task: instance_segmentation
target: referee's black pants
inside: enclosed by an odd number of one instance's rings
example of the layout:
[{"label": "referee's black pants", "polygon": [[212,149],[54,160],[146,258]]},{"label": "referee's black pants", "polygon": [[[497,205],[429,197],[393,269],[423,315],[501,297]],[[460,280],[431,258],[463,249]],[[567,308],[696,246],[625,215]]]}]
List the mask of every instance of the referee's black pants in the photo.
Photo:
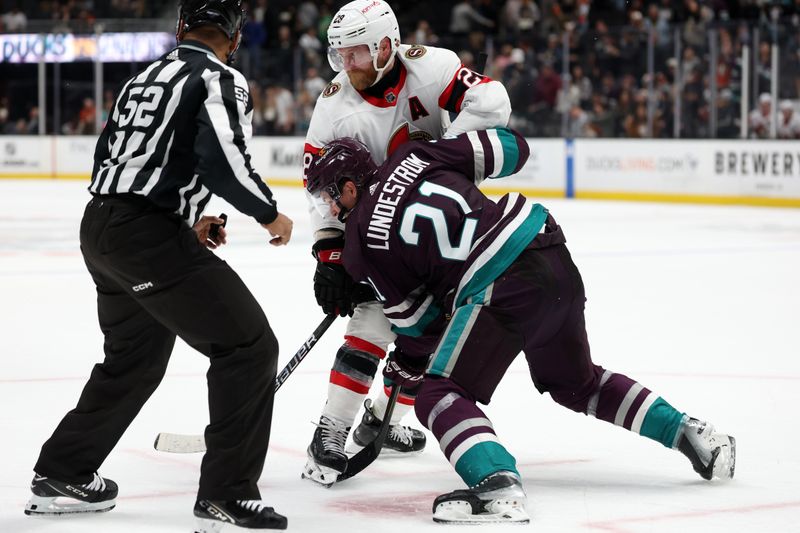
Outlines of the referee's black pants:
[{"label": "referee's black pants", "polygon": [[176,215],[154,209],[146,200],[128,197],[97,196],[88,203],[80,228],[81,251],[97,288],[99,322],[104,336],[105,361],[95,366],[75,408],[67,414],[43,448],[35,468],[37,474],[79,484],[90,480],[162,379],[177,335],[211,360],[207,375],[210,422],[205,431],[207,450],[202,463],[198,498],[219,500],[260,499],[257,483],[263,468],[270,432],[278,351],[277,341],[259,304],[233,269],[199,243],[194,231]]}]

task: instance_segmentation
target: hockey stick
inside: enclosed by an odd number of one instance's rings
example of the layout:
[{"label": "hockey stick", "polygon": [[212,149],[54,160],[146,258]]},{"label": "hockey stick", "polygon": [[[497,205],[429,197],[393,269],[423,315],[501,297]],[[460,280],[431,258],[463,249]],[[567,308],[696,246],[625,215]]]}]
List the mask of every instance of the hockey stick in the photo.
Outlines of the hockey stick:
[{"label": "hockey stick", "polygon": [[338,476],[337,481],[338,482],[348,479],[358,474],[372,463],[379,455],[391,427],[391,418],[400,390],[400,386],[395,383],[392,387],[390,396],[388,400],[384,416],[377,436],[361,450],[349,459],[347,465],[345,472]]},{"label": "hockey stick", "polygon": [[[161,432],[157,436],[154,443],[154,448],[159,451],[173,453],[195,453],[204,452],[206,448],[203,435],[192,435]],[[307,356],[310,351],[337,317],[337,314],[328,314],[276,377],[275,382],[275,388],[276,392],[288,379],[303,359]]]}]

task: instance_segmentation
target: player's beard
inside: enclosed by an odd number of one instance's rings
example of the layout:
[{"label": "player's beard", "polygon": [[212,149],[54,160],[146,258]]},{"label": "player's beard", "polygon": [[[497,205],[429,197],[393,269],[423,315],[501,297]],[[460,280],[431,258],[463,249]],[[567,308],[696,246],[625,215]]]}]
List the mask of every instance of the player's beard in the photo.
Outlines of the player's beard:
[{"label": "player's beard", "polygon": [[362,91],[374,84],[377,78],[377,73],[371,66],[364,69],[354,69],[347,71],[347,74],[352,86],[358,91]]}]

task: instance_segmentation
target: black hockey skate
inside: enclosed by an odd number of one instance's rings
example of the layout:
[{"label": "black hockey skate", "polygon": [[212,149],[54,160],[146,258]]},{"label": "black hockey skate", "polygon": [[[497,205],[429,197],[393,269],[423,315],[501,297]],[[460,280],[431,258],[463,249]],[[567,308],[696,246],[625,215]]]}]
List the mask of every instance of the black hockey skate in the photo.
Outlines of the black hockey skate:
[{"label": "black hockey skate", "polygon": [[676,448],[690,460],[695,471],[708,481],[714,478],[725,480],[733,479],[735,468],[736,440],[731,436],[715,432],[713,426],[697,419],[685,416],[682,423]]},{"label": "black hockey skate", "polygon": [[100,477],[96,472],[91,482],[83,484],[68,483],[35,474],[31,486],[32,496],[26,506],[24,511],[26,515],[53,515],[95,512],[107,512],[115,507],[115,499],[118,493],[118,486],[114,481]]},{"label": "black hockey skate", "polygon": [[239,528],[252,529],[287,529],[287,518],[275,512],[273,508],[264,506],[260,500],[245,500],[227,501],[205,500],[196,500],[193,513],[197,519],[197,527],[194,533],[219,533],[225,525],[231,525]]},{"label": "black hockey skate", "polygon": [[350,428],[341,421],[322,415],[318,424],[311,443],[307,449],[308,459],[301,477],[305,479],[310,479],[327,487],[331,486],[346,469],[348,458],[344,451],[345,444]]},{"label": "black hockey skate", "polygon": [[[424,433],[410,427],[397,424],[391,427],[383,446],[382,455],[389,451],[394,456],[420,453],[426,446],[426,437]],[[374,413],[371,400],[367,399],[364,404],[365,410],[362,420],[353,433],[353,443],[362,448],[374,440],[380,429],[382,420],[377,418]]]},{"label": "black hockey skate", "polygon": [[466,524],[499,523],[510,523],[525,524],[529,523],[529,517],[525,509],[526,496],[519,477],[514,472],[502,471],[488,476],[474,487],[467,489],[458,490],[438,496],[435,500],[433,506],[433,521],[441,523]]}]

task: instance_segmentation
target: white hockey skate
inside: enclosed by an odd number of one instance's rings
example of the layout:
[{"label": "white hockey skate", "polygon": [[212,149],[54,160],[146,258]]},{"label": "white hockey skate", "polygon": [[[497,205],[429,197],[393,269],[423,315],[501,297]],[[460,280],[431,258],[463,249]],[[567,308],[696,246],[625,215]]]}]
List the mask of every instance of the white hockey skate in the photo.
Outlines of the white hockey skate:
[{"label": "white hockey skate", "polygon": [[275,512],[273,508],[265,506],[260,500],[245,500],[227,501],[205,500],[197,500],[193,511],[197,521],[195,533],[220,533],[227,524],[240,529],[286,529],[288,521],[285,517]]},{"label": "white hockey skate", "polygon": [[501,523],[528,524],[530,519],[525,508],[526,496],[519,477],[514,472],[502,471],[488,476],[474,487],[464,490],[458,490],[438,496],[435,500],[433,506],[433,520],[438,523],[455,524],[476,524]]},{"label": "white hockey skate", "polygon": [[344,451],[345,444],[350,428],[341,421],[322,415],[318,424],[311,443],[307,449],[308,460],[301,475],[302,478],[314,481],[328,488],[334,484],[340,475],[346,470],[348,458]]},{"label": "white hockey skate", "polygon": [[31,484],[32,495],[24,510],[26,515],[54,515],[99,512],[107,512],[115,507],[115,499],[118,493],[118,486],[114,481],[100,477],[96,472],[91,482],[83,484],[71,484],[36,474]]},{"label": "white hockey skate", "polygon": [[713,426],[700,420],[684,416],[676,448],[686,456],[691,462],[695,471],[708,481],[714,478],[725,480],[733,478],[735,469],[736,443],[734,437],[716,432]]}]

